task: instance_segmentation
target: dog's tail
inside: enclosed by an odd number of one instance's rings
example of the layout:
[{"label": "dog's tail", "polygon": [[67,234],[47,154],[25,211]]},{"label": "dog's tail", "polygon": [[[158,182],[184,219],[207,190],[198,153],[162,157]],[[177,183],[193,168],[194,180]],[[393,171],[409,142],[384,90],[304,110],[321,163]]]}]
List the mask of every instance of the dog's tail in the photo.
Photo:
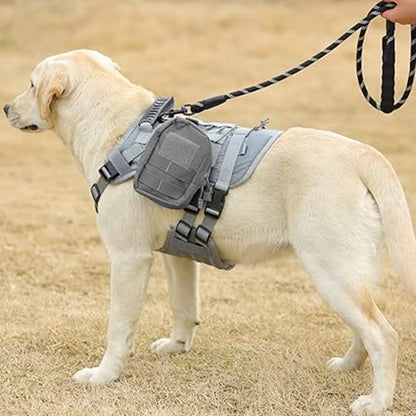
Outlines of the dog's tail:
[{"label": "dog's tail", "polygon": [[378,206],[381,216],[381,220],[383,225],[385,240],[392,264],[394,269],[401,279],[412,293],[416,295],[416,241],[412,225],[412,221],[404,192],[401,184],[392,166],[382,154],[372,148],[368,147],[364,152],[360,158],[358,167],[361,179],[373,196]]}]

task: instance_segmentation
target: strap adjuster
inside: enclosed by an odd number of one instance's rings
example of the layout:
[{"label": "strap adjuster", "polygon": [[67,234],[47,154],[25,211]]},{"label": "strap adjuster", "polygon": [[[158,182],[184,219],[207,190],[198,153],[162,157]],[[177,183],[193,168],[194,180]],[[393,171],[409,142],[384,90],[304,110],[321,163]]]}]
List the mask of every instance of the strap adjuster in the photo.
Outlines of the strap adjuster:
[{"label": "strap adjuster", "polygon": [[91,186],[90,190],[92,197],[95,203],[98,203],[98,201],[101,195],[101,193],[97,184],[95,183]]},{"label": "strap adjuster", "polygon": [[96,212],[98,213],[98,203],[101,197],[102,193],[97,183],[95,183],[91,186],[90,190],[92,197],[93,198]]},{"label": "strap adjuster", "polygon": [[99,180],[91,186],[90,191],[95,204],[95,207],[97,213],[98,211],[98,203],[104,191],[108,185],[110,183],[102,176],[100,176]]},{"label": "strap adjuster", "polygon": [[196,242],[206,246],[208,243],[211,236],[212,231],[202,225],[199,225],[196,229],[195,234],[195,238]]},{"label": "strap adjuster", "polygon": [[111,181],[116,178],[119,174],[118,170],[115,168],[111,161],[107,161],[99,170],[100,175],[106,179],[107,181]]},{"label": "strap adjuster", "polygon": [[187,240],[188,240],[192,231],[192,225],[191,225],[186,222],[182,220],[181,220],[177,223],[176,228],[176,232],[179,234]]},{"label": "strap adjuster", "polygon": [[228,190],[223,190],[215,188],[212,195],[212,199],[211,201],[207,203],[205,210],[205,214],[215,218],[219,218],[221,214],[225,204],[225,198],[228,193]]}]

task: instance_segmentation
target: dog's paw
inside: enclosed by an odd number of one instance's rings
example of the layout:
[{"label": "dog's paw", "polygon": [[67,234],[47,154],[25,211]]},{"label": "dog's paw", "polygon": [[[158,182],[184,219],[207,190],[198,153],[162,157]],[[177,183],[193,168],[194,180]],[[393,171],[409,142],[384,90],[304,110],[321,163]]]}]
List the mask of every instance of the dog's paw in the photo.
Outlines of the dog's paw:
[{"label": "dog's paw", "polygon": [[342,357],[334,357],[327,361],[327,368],[328,370],[336,372],[341,371],[351,371],[359,369],[362,362],[360,364],[356,362],[352,362],[352,361]]},{"label": "dog's paw", "polygon": [[337,372],[338,371],[346,371],[355,369],[343,358],[341,357],[334,357],[327,361],[327,368],[328,370]]},{"label": "dog's paw", "polygon": [[75,382],[80,383],[90,384],[97,385],[108,384],[116,380],[118,376],[108,373],[106,373],[99,368],[101,367],[97,367],[93,368],[85,368],[81,370],[74,374],[72,378]]},{"label": "dog's paw", "polygon": [[172,354],[183,353],[188,352],[191,348],[191,343],[187,341],[175,340],[168,338],[163,338],[156,341],[151,345],[150,350],[153,353],[161,355],[166,354]]},{"label": "dog's paw", "polygon": [[380,415],[389,408],[392,404],[384,404],[379,401],[375,400],[372,395],[364,395],[361,396],[351,404],[350,409],[353,415]]}]

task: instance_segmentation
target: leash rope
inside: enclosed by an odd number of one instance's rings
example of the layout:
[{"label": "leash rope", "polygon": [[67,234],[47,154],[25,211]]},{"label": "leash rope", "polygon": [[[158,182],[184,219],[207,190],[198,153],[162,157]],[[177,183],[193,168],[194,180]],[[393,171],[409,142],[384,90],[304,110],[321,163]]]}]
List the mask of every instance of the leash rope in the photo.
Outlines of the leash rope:
[{"label": "leash rope", "polygon": [[210,97],[191,104],[186,104],[179,109],[170,110],[166,115],[170,117],[177,114],[192,115],[213,108],[222,104],[228,100],[252,93],[275,84],[288,78],[300,72],[326,56],[360,29],[360,32],[357,43],[356,60],[356,70],[358,83],[364,97],[373,107],[386,113],[389,113],[401,107],[407,99],[411,91],[415,75],[416,59],[416,25],[411,25],[411,41],[410,62],[408,78],[407,84],[403,95],[397,103],[394,103],[394,78],[395,72],[394,65],[395,61],[394,40],[394,32],[395,26],[393,22],[386,21],[386,35],[383,39],[382,94],[380,105],[369,93],[364,82],[362,67],[362,59],[363,47],[365,36],[369,23],[375,18],[385,11],[394,8],[397,4],[392,2],[380,1],[369,12],[364,18],[353,26],[328,46],[320,51],[309,59],[283,73],[254,85],[238,90],[233,91],[226,94]]}]

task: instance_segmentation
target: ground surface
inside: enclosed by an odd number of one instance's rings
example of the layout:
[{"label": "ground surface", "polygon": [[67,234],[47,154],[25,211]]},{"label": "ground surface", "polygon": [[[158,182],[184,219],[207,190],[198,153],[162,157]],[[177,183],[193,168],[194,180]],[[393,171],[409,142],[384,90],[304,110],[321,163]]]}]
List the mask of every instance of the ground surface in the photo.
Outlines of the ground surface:
[{"label": "ground surface", "polygon": [[[332,356],[342,354],[350,344],[350,333],[316,293],[291,250],[283,251],[275,261],[262,265],[235,269],[227,274],[204,266],[202,278],[202,323],[193,351],[186,355],[158,358],[149,353],[148,344],[170,332],[170,315],[161,259],[157,257],[137,342],[137,355],[128,362],[120,381],[108,386],[93,388],[72,383],[70,376],[85,365],[97,365],[104,349],[109,295],[109,266],[95,226],[94,210],[86,185],[69,152],[52,134],[28,135],[10,128],[4,118],[0,118],[0,292],[2,303],[0,311],[1,415],[310,415],[347,415],[348,404],[371,387],[371,373],[368,362],[360,372],[336,374],[326,372],[325,361]],[[239,88],[288,69],[329,43],[372,7],[371,1],[209,1],[46,1],[0,0],[0,102],[5,103],[28,86],[30,70],[44,56],[79,47],[98,49],[115,59],[129,78],[162,95],[175,95],[178,104]],[[374,145],[389,158],[397,170],[407,194],[412,214],[416,219],[416,140],[415,95],[401,111],[387,117],[371,109],[361,97],[354,78],[354,42],[350,42],[310,70],[269,90],[239,100],[205,114],[203,118],[252,125],[269,116],[271,127],[284,129],[294,125],[330,129]],[[401,342],[394,415],[416,415],[416,345],[414,300],[407,297],[386,260],[383,273],[384,311],[400,334]],[[371,90],[378,91],[380,21],[375,25],[368,43],[365,67]],[[407,34],[401,30],[398,60],[407,58]]]}]

